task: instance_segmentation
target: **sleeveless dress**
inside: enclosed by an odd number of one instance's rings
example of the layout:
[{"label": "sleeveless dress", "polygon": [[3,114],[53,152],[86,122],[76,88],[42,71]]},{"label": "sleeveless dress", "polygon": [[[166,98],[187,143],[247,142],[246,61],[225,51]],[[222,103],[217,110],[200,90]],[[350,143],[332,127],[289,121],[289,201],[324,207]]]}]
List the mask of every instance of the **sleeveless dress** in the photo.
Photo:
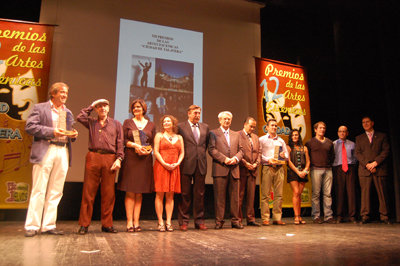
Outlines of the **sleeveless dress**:
[{"label": "sleeveless dress", "polygon": [[[117,189],[128,192],[137,193],[152,193],[154,188],[153,169],[153,160],[152,153],[148,155],[139,155],[136,153],[134,148],[129,148],[125,146],[125,159],[122,162],[118,180]],[[135,123],[131,118],[124,121],[123,128],[125,145],[129,141],[134,142],[133,131],[138,129]],[[142,137],[147,138],[146,142],[152,146],[153,146],[154,137],[156,132],[154,123],[149,120],[143,130],[139,130]]]},{"label": "sleeveless dress", "polygon": [[[181,193],[180,174],[180,167],[175,168],[174,170],[170,171],[164,168],[158,160],[155,160],[154,167],[154,178],[155,192],[168,192]],[[182,148],[179,140],[174,143],[169,142],[164,136],[160,139],[159,152],[163,159],[167,163],[174,163],[178,161],[179,155]]]},{"label": "sleeveless dress", "polygon": [[[297,169],[303,170],[305,168],[306,162],[306,158],[305,154],[304,147],[300,147],[302,148],[299,150],[292,148],[289,156],[291,161]],[[307,176],[303,178],[300,178],[288,165],[287,170],[287,183],[290,183],[291,181],[304,182],[308,182],[308,180]]]}]

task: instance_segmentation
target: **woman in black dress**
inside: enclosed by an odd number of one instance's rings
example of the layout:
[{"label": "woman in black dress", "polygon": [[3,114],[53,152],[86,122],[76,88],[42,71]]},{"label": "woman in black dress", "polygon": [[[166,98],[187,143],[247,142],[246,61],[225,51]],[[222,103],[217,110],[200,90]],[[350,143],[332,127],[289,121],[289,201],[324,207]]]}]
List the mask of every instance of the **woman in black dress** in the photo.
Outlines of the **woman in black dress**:
[{"label": "woman in black dress", "polygon": [[293,193],[292,202],[293,200],[294,220],[294,224],[298,225],[301,224],[305,224],[300,215],[301,211],[301,195],[305,186],[305,184],[308,180],[307,176],[309,172],[310,164],[310,159],[307,147],[303,145],[302,140],[300,133],[298,129],[293,129],[289,136],[289,143],[288,147],[289,157],[289,166],[287,169],[287,182],[290,183]]},{"label": "woman in black dress", "polygon": [[146,103],[141,99],[136,99],[131,104],[130,108],[134,117],[131,119],[126,119],[123,124],[125,147],[125,158],[122,164],[119,176],[118,189],[126,192],[125,199],[125,204],[127,220],[127,232],[140,232],[141,228],[139,222],[142,200],[142,193],[152,193],[154,188],[152,151],[151,147],[153,144],[155,133],[155,124],[143,117],[146,113],[147,109]]}]

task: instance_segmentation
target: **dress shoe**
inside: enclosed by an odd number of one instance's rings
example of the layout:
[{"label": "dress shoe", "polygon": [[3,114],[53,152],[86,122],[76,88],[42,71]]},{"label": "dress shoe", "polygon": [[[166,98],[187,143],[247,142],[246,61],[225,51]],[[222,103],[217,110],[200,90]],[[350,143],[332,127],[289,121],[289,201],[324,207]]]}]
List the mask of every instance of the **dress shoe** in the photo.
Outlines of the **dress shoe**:
[{"label": "dress shoe", "polygon": [[134,232],[141,232],[142,230],[140,226],[136,226],[138,227],[134,227]]},{"label": "dress shoe", "polygon": [[112,227],[114,226],[108,227],[106,227],[102,226],[101,230],[102,232],[111,233],[117,233],[118,231],[114,228]]},{"label": "dress shoe", "polygon": [[33,230],[26,230],[25,233],[25,237],[35,237],[33,236],[37,235],[37,231]]},{"label": "dress shoe", "polygon": [[88,233],[88,227],[81,226],[78,231],[78,234],[82,235],[86,235],[84,234]]},{"label": "dress shoe", "polygon": [[262,225],[265,226],[269,226],[270,225],[269,221],[266,220],[262,222]]},{"label": "dress shoe", "polygon": [[340,216],[338,216],[336,220],[337,225],[338,224],[343,223],[343,218]]},{"label": "dress shoe", "polygon": [[64,232],[60,230],[58,230],[55,228],[47,231],[42,231],[42,234],[59,235],[64,235]]},{"label": "dress shoe", "polygon": [[262,226],[258,223],[253,221],[254,222],[247,222],[247,226],[258,226],[256,227]]},{"label": "dress shoe", "polygon": [[389,219],[384,219],[380,221],[382,222],[381,223],[387,224],[388,225],[392,224]]},{"label": "dress shoe", "polygon": [[223,228],[223,223],[222,222],[220,223],[216,223],[215,228],[216,229],[218,230]]},{"label": "dress shoe", "polygon": [[362,217],[361,222],[361,224],[366,224],[370,222],[369,218],[367,217]]},{"label": "dress shoe", "polygon": [[357,222],[356,218],[354,217],[350,217],[349,220],[350,223],[356,224]]},{"label": "dress shoe", "polygon": [[187,224],[184,224],[180,225],[180,230],[183,231],[187,231],[188,229],[188,225]]},{"label": "dress shoe", "polygon": [[197,225],[196,223],[195,227],[196,229],[201,230],[207,230],[208,228],[204,225],[206,224],[199,224]]},{"label": "dress shoe", "polygon": [[330,224],[334,224],[337,223],[336,220],[331,217],[332,218],[330,218],[323,222]]},{"label": "dress shoe", "polygon": [[235,223],[231,225],[232,228],[237,229],[244,229],[244,226],[240,223]]},{"label": "dress shoe", "polygon": [[324,222],[318,217],[314,219],[313,218],[313,223],[316,224],[321,224]]},{"label": "dress shoe", "polygon": [[285,225],[285,222],[281,221],[283,220],[279,220],[277,221],[273,221],[273,224],[276,225]]}]

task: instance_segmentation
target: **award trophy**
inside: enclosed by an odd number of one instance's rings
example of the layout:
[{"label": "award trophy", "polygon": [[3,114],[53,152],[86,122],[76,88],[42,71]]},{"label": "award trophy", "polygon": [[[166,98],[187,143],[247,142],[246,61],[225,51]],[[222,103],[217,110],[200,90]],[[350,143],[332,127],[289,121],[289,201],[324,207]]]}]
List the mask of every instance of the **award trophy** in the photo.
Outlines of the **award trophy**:
[{"label": "award trophy", "polygon": [[286,160],[280,156],[280,152],[281,153],[283,149],[282,150],[282,146],[275,146],[274,149],[274,158],[272,160],[274,164],[282,165],[286,164]]},{"label": "award trophy", "polygon": [[133,130],[132,132],[134,141],[135,143],[144,147],[147,151],[151,151],[152,149],[151,145],[147,143],[148,138],[146,134],[142,131],[137,130]]}]

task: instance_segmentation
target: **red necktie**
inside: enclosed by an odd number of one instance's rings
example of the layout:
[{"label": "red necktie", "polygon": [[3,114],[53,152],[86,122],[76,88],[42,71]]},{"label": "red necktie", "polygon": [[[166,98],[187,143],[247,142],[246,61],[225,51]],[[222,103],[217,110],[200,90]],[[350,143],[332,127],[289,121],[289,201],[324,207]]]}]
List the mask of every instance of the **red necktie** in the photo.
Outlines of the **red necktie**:
[{"label": "red necktie", "polygon": [[349,171],[348,170],[348,165],[347,154],[345,146],[345,144],[346,143],[342,142],[342,170],[345,172]]}]

